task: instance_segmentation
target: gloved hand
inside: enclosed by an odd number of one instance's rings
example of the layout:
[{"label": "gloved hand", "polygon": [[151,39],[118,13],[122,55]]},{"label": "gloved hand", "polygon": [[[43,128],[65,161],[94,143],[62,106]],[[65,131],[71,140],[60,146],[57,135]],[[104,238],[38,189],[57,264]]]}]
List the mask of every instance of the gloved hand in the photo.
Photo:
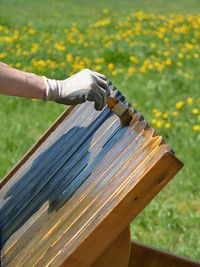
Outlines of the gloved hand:
[{"label": "gloved hand", "polygon": [[103,109],[106,104],[106,96],[110,95],[110,91],[108,87],[108,81],[104,75],[97,72],[92,71],[88,69],[84,69],[68,78],[64,80],[54,80],[44,77],[46,86],[46,96],[45,100],[54,101],[58,103],[70,105],[75,105],[80,103],[84,103],[87,100],[95,102],[94,108],[99,111]]}]

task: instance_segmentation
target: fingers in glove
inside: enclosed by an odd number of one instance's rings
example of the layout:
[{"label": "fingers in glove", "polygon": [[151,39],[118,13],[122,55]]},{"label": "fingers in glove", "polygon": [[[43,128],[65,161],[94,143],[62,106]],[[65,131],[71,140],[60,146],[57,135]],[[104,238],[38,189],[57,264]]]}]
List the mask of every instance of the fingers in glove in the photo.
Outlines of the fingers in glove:
[{"label": "fingers in glove", "polygon": [[98,72],[94,71],[93,70],[93,74],[106,81],[107,81],[107,80],[106,76]]},{"label": "fingers in glove", "polygon": [[104,90],[105,89],[99,86],[97,88],[99,94],[101,95],[102,99],[102,108],[106,105],[107,101],[106,96],[106,91]]},{"label": "fingers in glove", "polygon": [[104,101],[101,94],[97,91],[99,90],[92,90],[88,96],[87,100],[92,101],[96,102],[95,103],[95,105],[94,106],[97,111],[99,111],[103,109],[103,103]]},{"label": "fingers in glove", "polygon": [[106,96],[107,94],[109,97],[110,93],[110,90],[108,86],[108,81],[106,81],[102,79],[95,75],[95,77],[99,86],[103,88],[106,92]]}]

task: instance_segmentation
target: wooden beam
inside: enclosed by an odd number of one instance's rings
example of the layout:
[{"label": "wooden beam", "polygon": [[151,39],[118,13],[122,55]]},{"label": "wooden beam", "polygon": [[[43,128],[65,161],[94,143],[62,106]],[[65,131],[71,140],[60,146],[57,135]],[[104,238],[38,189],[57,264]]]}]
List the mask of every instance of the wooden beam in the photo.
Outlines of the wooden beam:
[{"label": "wooden beam", "polygon": [[91,267],[117,267],[128,267],[130,257],[131,245],[131,240],[130,229],[128,226],[119,236],[103,253],[92,265]]},{"label": "wooden beam", "polygon": [[175,255],[167,252],[144,245],[134,241],[132,241],[131,252],[130,260],[129,265],[128,267],[199,267],[200,263],[192,261],[192,260]]}]

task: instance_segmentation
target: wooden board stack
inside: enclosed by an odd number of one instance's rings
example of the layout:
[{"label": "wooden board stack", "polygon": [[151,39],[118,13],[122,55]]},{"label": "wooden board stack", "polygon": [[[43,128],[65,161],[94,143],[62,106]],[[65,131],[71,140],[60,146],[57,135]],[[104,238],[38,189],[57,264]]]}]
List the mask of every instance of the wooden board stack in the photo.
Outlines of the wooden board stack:
[{"label": "wooden board stack", "polygon": [[[121,127],[119,118],[106,107],[100,112],[95,110],[91,101],[67,109],[54,124],[11,171],[1,185],[1,234],[2,266],[42,266],[63,266],[82,267],[91,266],[106,249],[124,230],[135,217],[167,183],[178,171],[182,167],[182,163],[175,157],[174,153],[166,143],[144,119],[142,115],[132,108],[133,118],[129,126]],[[130,106],[119,90],[113,88],[115,95],[126,104]]]}]

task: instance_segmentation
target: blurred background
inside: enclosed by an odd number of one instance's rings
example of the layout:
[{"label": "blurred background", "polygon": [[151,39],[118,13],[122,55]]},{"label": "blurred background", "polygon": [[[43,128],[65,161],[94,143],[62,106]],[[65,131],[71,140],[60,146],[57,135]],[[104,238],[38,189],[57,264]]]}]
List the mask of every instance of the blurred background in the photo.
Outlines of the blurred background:
[{"label": "blurred background", "polygon": [[[200,149],[200,22],[200,0],[154,0],[148,1],[112,0],[108,1],[76,0],[42,0],[0,0],[0,60],[12,66],[25,71],[47,76],[48,78],[63,79],[84,68],[89,68],[105,74],[145,118],[166,140],[175,151],[177,156],[186,165],[170,183],[133,222],[131,226],[132,238],[141,242],[196,260],[200,260],[200,240],[199,236],[200,222],[200,205],[199,201],[200,183],[199,159]],[[2,181],[4,176],[64,110],[66,106],[29,99],[4,96],[0,96],[0,176]]]}]

